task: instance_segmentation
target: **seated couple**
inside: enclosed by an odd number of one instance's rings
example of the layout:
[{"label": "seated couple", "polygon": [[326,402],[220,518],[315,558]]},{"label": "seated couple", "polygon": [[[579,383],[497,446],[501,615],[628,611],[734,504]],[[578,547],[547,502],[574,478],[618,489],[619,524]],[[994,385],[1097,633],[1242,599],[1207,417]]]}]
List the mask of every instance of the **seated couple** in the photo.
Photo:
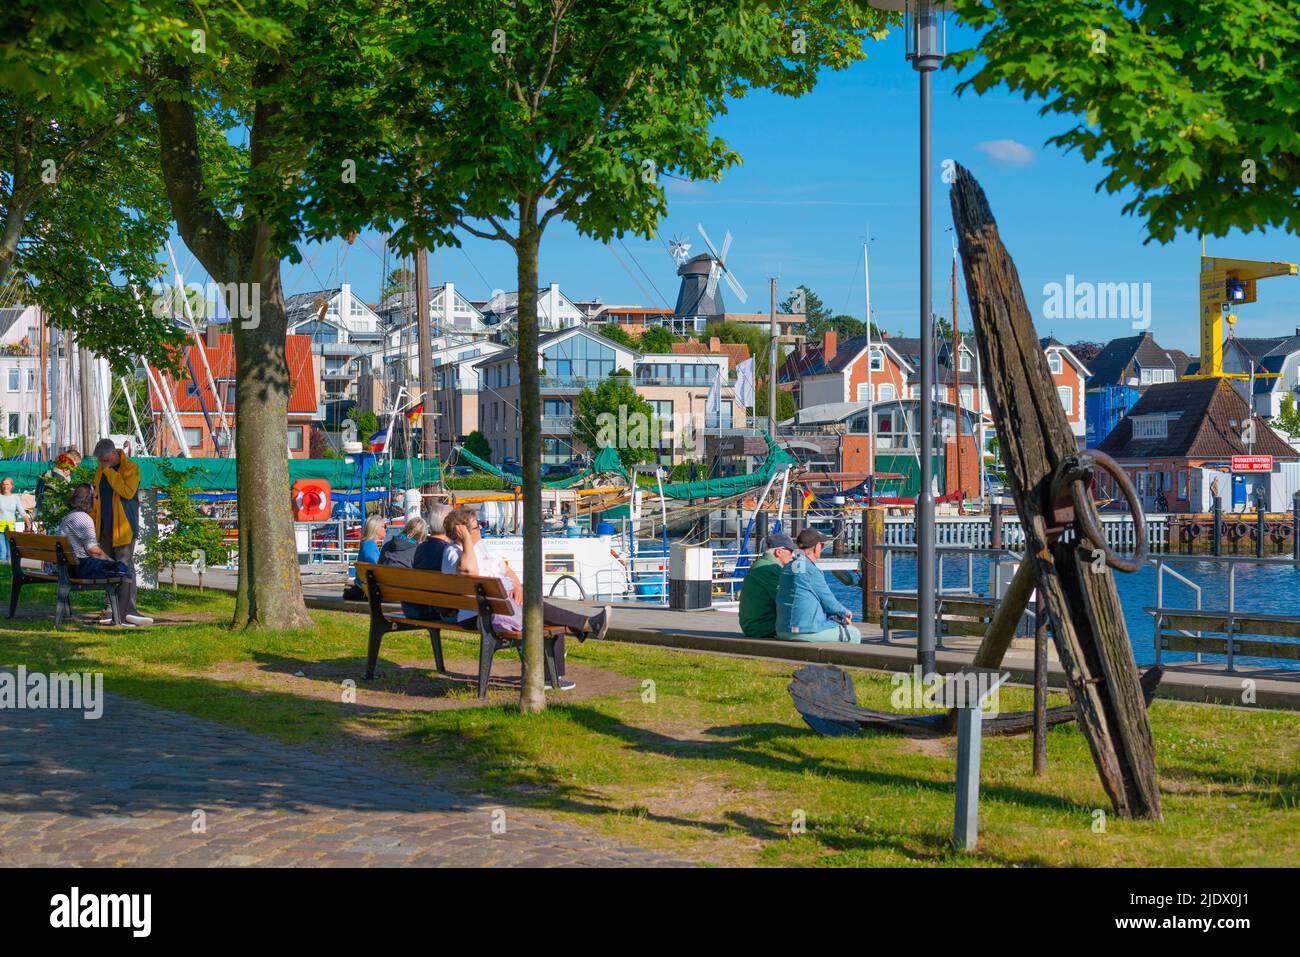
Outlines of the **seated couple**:
[{"label": "seated couple", "polygon": [[820,642],[861,642],[861,633],[852,623],[852,612],[836,599],[816,562],[820,557],[829,538],[815,529],[805,528],[794,541],[784,534],[769,535],[765,542],[765,552],[747,572],[743,582],[739,606],[740,625],[745,635],[752,638]]},{"label": "seated couple", "polygon": [[[377,563],[457,574],[498,578],[511,598],[513,607],[510,614],[493,614],[493,628],[499,631],[518,632],[522,630],[522,584],[517,574],[506,562],[483,545],[476,510],[466,505],[452,509],[444,504],[431,509],[429,522],[417,517],[408,521],[400,534],[376,550]],[[590,616],[543,601],[544,624],[562,627],[580,640],[604,638],[609,626],[611,610],[608,606]],[[478,614],[471,610],[438,609],[403,603],[403,612],[412,618],[453,621],[465,627],[473,627]],[[565,678],[564,638],[555,641],[555,661],[562,691],[576,686]],[[378,539],[383,538],[383,519],[375,517],[367,521],[365,539],[374,542],[371,520],[379,523]],[[365,561],[367,551],[364,547],[359,560]]]}]

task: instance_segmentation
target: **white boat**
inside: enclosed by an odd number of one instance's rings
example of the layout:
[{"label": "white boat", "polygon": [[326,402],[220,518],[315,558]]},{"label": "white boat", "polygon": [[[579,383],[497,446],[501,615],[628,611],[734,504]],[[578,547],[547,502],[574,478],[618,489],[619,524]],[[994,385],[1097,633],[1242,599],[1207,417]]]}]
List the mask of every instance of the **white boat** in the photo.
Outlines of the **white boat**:
[{"label": "white boat", "polygon": [[[592,536],[572,537],[544,536],[542,541],[543,563],[543,595],[557,597],[599,599],[621,598],[627,595],[631,582],[627,557],[619,552],[612,536]],[[518,535],[484,537],[481,544],[492,553],[506,560],[521,578],[523,567],[523,537]],[[581,591],[573,584],[575,580],[581,587]]]}]

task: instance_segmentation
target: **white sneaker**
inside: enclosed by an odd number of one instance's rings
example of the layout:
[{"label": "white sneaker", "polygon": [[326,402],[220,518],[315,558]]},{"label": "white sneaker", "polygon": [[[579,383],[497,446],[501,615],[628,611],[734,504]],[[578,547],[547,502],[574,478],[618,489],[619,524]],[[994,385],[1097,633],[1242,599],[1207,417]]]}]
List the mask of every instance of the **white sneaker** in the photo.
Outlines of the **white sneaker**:
[{"label": "white sneaker", "polygon": [[129,624],[137,626],[150,625],[154,623],[154,619],[150,617],[137,614],[129,614],[125,616],[125,621]]},{"label": "white sneaker", "polygon": [[[574,682],[564,678],[560,678],[560,690],[563,691],[573,690],[577,686]],[[544,690],[553,690],[552,686],[548,681],[544,685]]]},{"label": "white sneaker", "polygon": [[[116,624],[111,617],[98,619],[98,624],[103,625],[112,626]],[[120,623],[120,627],[135,627],[135,623],[129,619],[136,616],[128,616],[127,619]]]}]

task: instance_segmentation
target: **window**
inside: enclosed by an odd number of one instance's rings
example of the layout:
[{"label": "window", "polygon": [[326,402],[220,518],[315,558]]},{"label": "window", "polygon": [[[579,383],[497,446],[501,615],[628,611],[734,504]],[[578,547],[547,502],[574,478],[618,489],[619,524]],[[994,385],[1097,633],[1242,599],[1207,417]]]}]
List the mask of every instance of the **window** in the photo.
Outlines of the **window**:
[{"label": "window", "polygon": [[863,402],[872,401],[872,387],[870,383],[859,383],[857,387],[857,402]]},{"label": "window", "polygon": [[1143,368],[1140,373],[1140,385],[1146,385],[1150,384],[1154,381],[1153,379],[1152,370]]},{"label": "window", "polygon": [[1134,416],[1132,423],[1132,439],[1162,439],[1167,437],[1167,417],[1163,415]]},{"label": "window", "polygon": [[20,417],[19,413],[9,413],[8,418],[8,432],[10,436],[18,435],[19,430]]},{"label": "window", "polygon": [[35,390],[36,371],[33,369],[29,369],[27,376],[27,385],[26,387],[29,392]]},{"label": "window", "polygon": [[1068,414],[1073,414],[1073,391],[1072,387],[1064,386],[1057,389],[1061,404],[1065,412]]},{"label": "window", "polygon": [[921,396],[921,386],[918,384],[914,384],[910,386],[909,393],[910,397],[914,399],[919,399]]},{"label": "window", "polygon": [[732,427],[732,400],[722,400],[720,404],[720,412],[716,415],[706,415],[706,428],[722,428],[727,429]]},{"label": "window", "polygon": [[183,431],[185,441],[188,447],[192,449],[201,447],[202,443],[202,436],[201,429],[197,427],[185,427]]},{"label": "window", "polygon": [[300,324],[295,331],[297,334],[310,336],[313,344],[336,343],[339,339],[339,329],[331,323],[314,320]]},{"label": "window", "polygon": [[1180,470],[1177,474],[1177,498],[1184,500],[1188,499],[1188,472],[1185,470]]},{"label": "window", "polygon": [[288,451],[301,451],[303,448],[303,426],[292,426],[288,428]]},{"label": "window", "polygon": [[13,392],[19,391],[20,385],[20,369],[12,367],[8,369],[8,391]]},{"label": "window", "polygon": [[1058,351],[1048,352],[1048,360],[1049,368],[1052,374],[1057,375],[1061,374],[1062,370],[1062,360],[1061,355]]},{"label": "window", "polygon": [[964,351],[959,353],[959,371],[963,372],[967,372],[971,371],[972,364],[970,354]]},{"label": "window", "polygon": [[565,418],[572,416],[572,407],[567,399],[545,398],[543,402],[543,418]]},{"label": "window", "polygon": [[585,335],[578,334],[548,348],[543,352],[546,374],[552,377],[582,379],[597,379],[609,376],[615,369],[615,350]]},{"label": "window", "polygon": [[544,575],[576,574],[576,558],[574,554],[560,554],[546,553],[544,557]]},{"label": "window", "polygon": [[896,388],[894,384],[890,383],[882,383],[879,387],[878,393],[879,401],[883,402],[896,400]]},{"label": "window", "polygon": [[973,387],[963,385],[960,391],[960,406],[965,409],[970,409],[974,408],[973,402],[974,396]]},{"label": "window", "polygon": [[883,371],[883,351],[879,349],[871,349],[869,366],[871,371]]}]

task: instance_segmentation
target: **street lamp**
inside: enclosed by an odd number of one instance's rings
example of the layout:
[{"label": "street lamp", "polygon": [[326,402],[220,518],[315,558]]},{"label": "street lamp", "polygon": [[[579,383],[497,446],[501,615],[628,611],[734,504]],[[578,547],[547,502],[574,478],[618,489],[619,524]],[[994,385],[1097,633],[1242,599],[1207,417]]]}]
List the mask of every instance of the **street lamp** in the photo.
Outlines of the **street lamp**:
[{"label": "street lamp", "polygon": [[933,478],[933,414],[935,367],[935,349],[931,303],[931,222],[932,214],[931,173],[931,73],[941,65],[945,54],[946,28],[943,22],[944,3],[933,3],[928,0],[869,0],[872,7],[903,12],[908,58],[920,78],[920,336],[921,340],[920,453],[920,485],[917,496],[915,515],[917,549],[918,661],[925,673],[935,672],[935,507],[932,490]]}]

